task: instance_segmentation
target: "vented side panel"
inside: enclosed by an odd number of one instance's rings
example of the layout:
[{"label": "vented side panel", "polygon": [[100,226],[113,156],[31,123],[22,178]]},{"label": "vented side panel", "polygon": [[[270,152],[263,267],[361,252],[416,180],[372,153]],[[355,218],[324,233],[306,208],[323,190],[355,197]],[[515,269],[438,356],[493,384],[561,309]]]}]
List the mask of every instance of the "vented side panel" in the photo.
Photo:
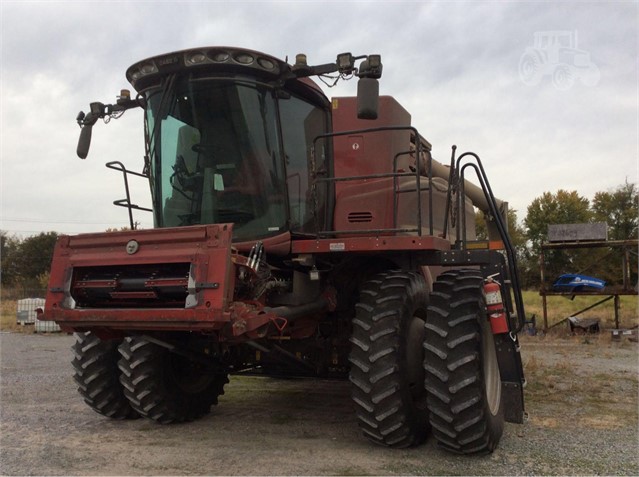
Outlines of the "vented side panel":
[{"label": "vented side panel", "polygon": [[352,212],[348,214],[348,223],[365,223],[372,222],[373,218],[372,212],[367,211],[365,212]]}]

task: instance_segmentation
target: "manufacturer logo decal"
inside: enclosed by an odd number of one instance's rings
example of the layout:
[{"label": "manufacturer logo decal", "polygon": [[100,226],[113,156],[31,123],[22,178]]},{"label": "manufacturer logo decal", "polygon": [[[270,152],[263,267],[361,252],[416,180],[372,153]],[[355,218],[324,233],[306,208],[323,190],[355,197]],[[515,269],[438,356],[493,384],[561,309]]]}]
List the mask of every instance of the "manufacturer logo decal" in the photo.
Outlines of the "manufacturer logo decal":
[{"label": "manufacturer logo decal", "polygon": [[126,245],[126,250],[127,254],[131,255],[136,253],[138,251],[139,247],[139,243],[135,240],[130,240]]}]

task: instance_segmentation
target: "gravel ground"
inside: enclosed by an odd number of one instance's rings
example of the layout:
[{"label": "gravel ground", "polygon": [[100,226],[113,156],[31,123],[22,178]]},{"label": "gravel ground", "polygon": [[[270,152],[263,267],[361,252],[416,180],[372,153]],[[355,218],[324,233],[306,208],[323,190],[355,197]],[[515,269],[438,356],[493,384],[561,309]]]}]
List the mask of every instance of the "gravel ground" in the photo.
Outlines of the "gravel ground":
[{"label": "gravel ground", "polygon": [[528,374],[527,407],[531,417],[525,425],[507,424],[499,448],[491,455],[480,457],[454,456],[438,449],[431,439],[421,447],[405,450],[392,450],[374,446],[359,435],[349,396],[348,383],[306,380],[276,380],[249,377],[233,378],[212,414],[191,424],[162,426],[143,419],[124,422],[108,420],[88,409],[77,394],[71,375],[71,336],[1,333],[0,338],[1,378],[0,475],[317,475],[592,475],[638,475],[637,384],[638,357],[636,344],[601,342],[586,344],[579,340],[543,340],[527,336],[521,348]]}]

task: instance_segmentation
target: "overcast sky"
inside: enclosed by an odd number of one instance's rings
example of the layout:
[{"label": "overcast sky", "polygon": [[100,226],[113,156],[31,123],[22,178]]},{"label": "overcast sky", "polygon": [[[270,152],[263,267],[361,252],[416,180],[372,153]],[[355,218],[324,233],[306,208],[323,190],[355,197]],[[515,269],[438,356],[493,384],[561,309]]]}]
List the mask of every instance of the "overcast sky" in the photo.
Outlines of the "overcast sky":
[{"label": "overcast sky", "polygon": [[[103,164],[117,159],[136,171],[142,171],[143,141],[141,110],[129,111],[120,119],[95,125],[89,158],[80,161],[75,154],[79,130],[74,117],[92,101],[112,103],[120,89],[128,87],[124,74],[127,67],[141,59],[166,52],[200,46],[227,45],[255,49],[292,62],[296,53],[305,52],[313,65],[333,61],[338,53],[348,51],[358,54],[381,53],[384,69],[379,92],[396,97],[412,115],[412,123],[433,145],[434,158],[447,163],[452,143],[481,155],[496,196],[509,202],[522,220],[531,201],[546,191],[575,190],[591,200],[596,191],[613,189],[625,181],[638,182],[638,2],[363,2],[299,1],[277,2],[155,2],[151,1],[109,2],[38,2],[1,0],[1,195],[0,229],[24,236],[49,230],[70,234],[128,225],[127,210],[113,206],[111,201],[125,197],[120,177]],[[553,82],[550,73],[559,66],[551,60],[537,86],[521,75],[518,64],[526,51],[534,50],[534,33],[561,31],[577,33],[578,48],[590,56],[581,55],[581,68],[570,73],[574,82]],[[328,97],[356,94],[355,80],[325,91]],[[144,206],[150,203],[146,185],[141,179],[132,201]],[[135,216],[146,227],[153,225],[149,213]]]}]

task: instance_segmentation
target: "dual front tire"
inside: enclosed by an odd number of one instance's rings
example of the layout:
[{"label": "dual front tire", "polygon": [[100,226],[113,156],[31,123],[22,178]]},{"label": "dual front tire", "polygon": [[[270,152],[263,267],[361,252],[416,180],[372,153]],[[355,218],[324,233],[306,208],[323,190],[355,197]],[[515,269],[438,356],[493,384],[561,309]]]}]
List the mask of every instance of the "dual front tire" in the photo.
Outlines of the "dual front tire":
[{"label": "dual front tire", "polygon": [[357,304],[353,325],[351,353],[349,358],[351,365],[350,377],[352,393],[360,428],[366,437],[377,444],[400,448],[415,445],[424,440],[428,432],[428,415],[425,390],[423,386],[424,376],[421,356],[428,297],[422,278],[418,275],[399,271],[380,274],[368,281],[360,291],[360,300]]},{"label": "dual front tire", "polygon": [[408,447],[422,442],[431,430],[439,445],[451,451],[465,454],[491,452],[497,444],[503,431],[504,413],[501,395],[501,381],[493,337],[487,317],[481,273],[471,270],[445,272],[434,284],[432,293],[428,296],[424,279],[420,274],[402,271],[384,272],[375,276],[362,287],[353,324],[351,367],[352,396],[361,430],[368,439],[378,444],[393,447]]},{"label": "dual front tire", "polygon": [[427,336],[424,345],[425,386],[428,396],[428,405],[433,433],[439,444],[448,450],[465,454],[493,451],[502,435],[504,422],[504,411],[501,396],[501,380],[492,331],[488,320],[483,292],[483,277],[477,272],[470,270],[446,272],[435,282],[429,308],[429,316],[426,324]]},{"label": "dual front tire", "polygon": [[223,388],[228,381],[227,375],[218,371],[212,371],[210,367],[171,352],[167,349],[140,337],[133,337],[122,340],[102,340],[91,332],[76,333],[76,342],[73,346],[74,356],[73,363],[74,379],[78,385],[78,390],[86,402],[94,411],[113,419],[132,419],[143,416],[164,424],[194,420],[210,412],[211,405],[217,404],[218,396],[224,393]]}]

